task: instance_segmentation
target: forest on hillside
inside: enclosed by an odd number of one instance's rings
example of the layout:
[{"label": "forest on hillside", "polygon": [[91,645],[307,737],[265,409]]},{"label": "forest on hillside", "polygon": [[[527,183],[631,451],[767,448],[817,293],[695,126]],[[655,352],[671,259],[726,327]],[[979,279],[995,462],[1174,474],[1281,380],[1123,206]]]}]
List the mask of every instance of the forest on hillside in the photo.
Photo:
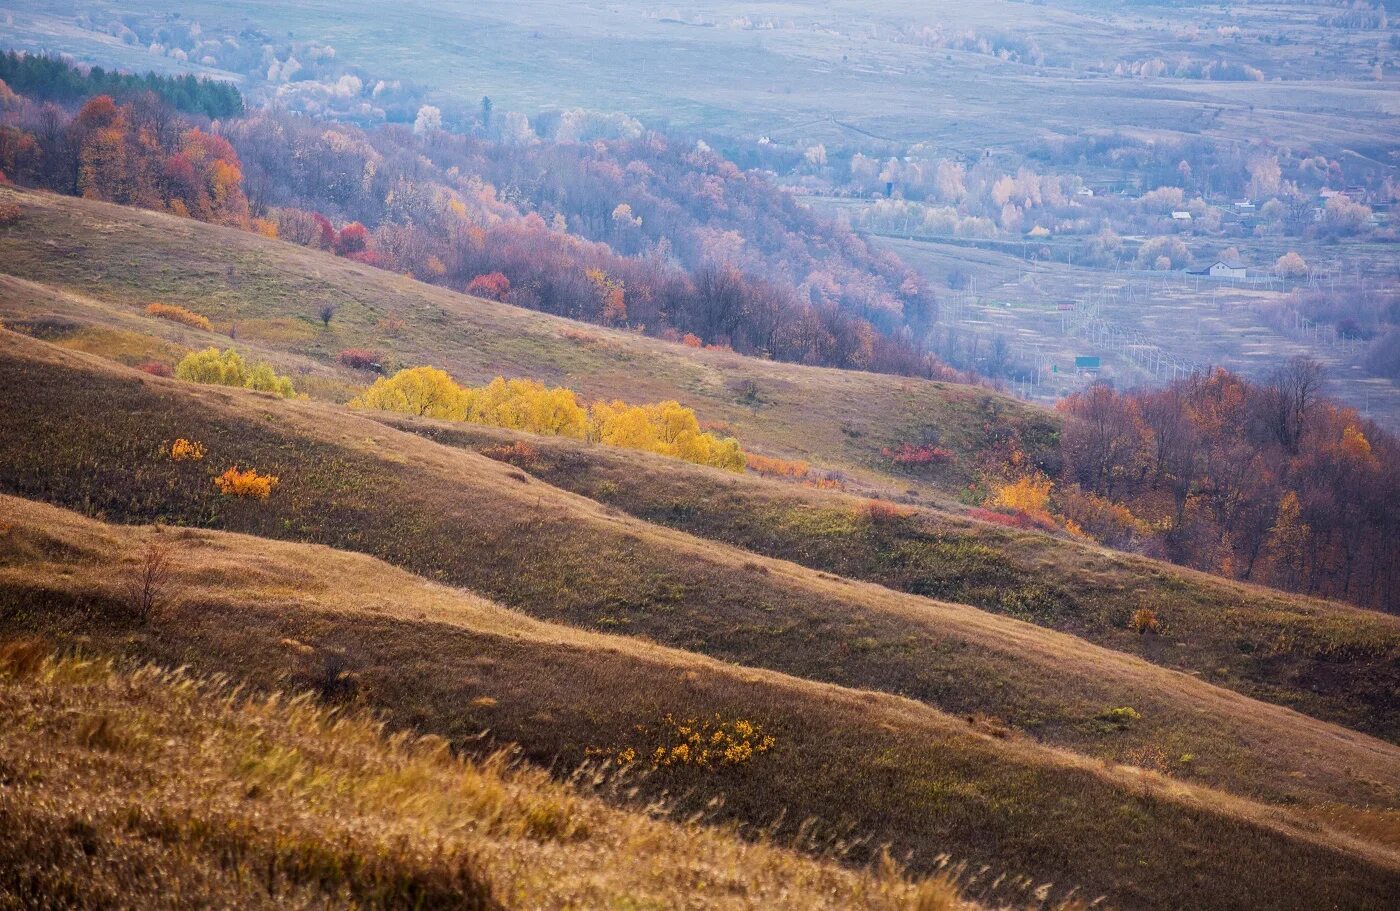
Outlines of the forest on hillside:
[{"label": "forest on hillside", "polygon": [[245,227],[431,282],[535,309],[679,340],[804,363],[948,378],[960,376],[927,353],[921,339],[936,319],[936,300],[924,281],[891,254],[876,251],[851,231],[811,213],[759,172],[743,172],[702,143],[686,145],[623,121],[585,117],[563,130],[570,140],[520,143],[447,133],[429,116],[410,129],[391,125],[370,130],[262,109],[204,124],[176,111],[155,91],[92,95],[80,108],[32,100],[10,89],[1,97],[0,170],[16,182]]}]

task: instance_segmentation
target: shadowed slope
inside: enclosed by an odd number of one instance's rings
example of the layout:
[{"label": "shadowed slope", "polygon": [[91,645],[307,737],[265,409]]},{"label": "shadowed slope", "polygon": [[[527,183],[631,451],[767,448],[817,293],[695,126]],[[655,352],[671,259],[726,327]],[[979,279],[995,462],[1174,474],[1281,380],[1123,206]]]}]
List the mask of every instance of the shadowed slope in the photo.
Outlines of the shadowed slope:
[{"label": "shadowed slope", "polygon": [[[390,425],[505,460],[547,482],[648,521],[838,575],[870,581],[908,592],[967,604],[1070,633],[1165,666],[1197,673],[1212,683],[1395,741],[1400,733],[1400,617],[1230,581],[1177,566],[1048,535],[1007,529],[929,508],[871,518],[866,498],[711,470],[641,453],[475,425],[418,419],[387,413],[366,414]],[[1133,612],[1151,608],[1161,625],[1158,633],[1140,634],[1131,627]]]},{"label": "shadowed slope", "polygon": [[[646,643],[539,623],[458,591],[425,582],[360,555],[214,532],[106,526],[41,504],[0,497],[8,529],[0,540],[0,611],[7,631],[42,634],[89,649],[224,673],[261,688],[315,685],[385,711],[390,721],[468,743],[485,727],[543,761],[579,762],[591,747],[648,746],[637,725],[653,729],[662,716],[748,719],[775,738],[772,748],[741,764],[708,770],[670,766],[636,782],[649,794],[665,787],[688,809],[725,795],[719,816],[761,825],[786,812],[778,831],[791,835],[806,816],[819,817],[818,835],[845,830],[858,837],[852,858],[868,857],[872,844],[888,840],[921,870],[935,866],[940,852],[1067,887],[1109,896],[1110,903],[1142,908],[1381,907],[1400,882],[1400,862],[1390,854],[1292,820],[1286,813],[1135,770],[1114,768],[1035,744],[993,726],[971,725],[897,696],[858,692],[730,665]],[[176,543],[180,603],[158,612],[149,625],[132,624],[117,587],[150,540]],[[352,684],[326,687],[323,661],[342,654]]]}]

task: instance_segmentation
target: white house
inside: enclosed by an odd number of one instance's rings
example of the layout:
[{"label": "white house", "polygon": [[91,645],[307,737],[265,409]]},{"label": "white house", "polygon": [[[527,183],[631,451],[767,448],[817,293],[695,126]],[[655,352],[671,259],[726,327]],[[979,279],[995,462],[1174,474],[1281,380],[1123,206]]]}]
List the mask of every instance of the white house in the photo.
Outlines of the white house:
[{"label": "white house", "polygon": [[1212,277],[1223,278],[1237,278],[1242,279],[1247,277],[1247,267],[1239,263],[1228,263],[1224,261],[1216,261],[1205,272]]},{"label": "white house", "polygon": [[1173,220],[1179,222],[1192,222],[1192,216],[1189,211],[1174,211],[1170,214]]}]

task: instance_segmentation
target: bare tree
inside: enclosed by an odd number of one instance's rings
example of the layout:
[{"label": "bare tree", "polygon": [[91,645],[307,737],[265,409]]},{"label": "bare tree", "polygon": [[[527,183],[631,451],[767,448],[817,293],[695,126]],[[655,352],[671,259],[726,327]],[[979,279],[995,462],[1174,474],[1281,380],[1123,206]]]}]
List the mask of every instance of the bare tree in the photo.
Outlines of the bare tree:
[{"label": "bare tree", "polygon": [[1266,388],[1268,412],[1265,418],[1270,430],[1283,447],[1296,455],[1308,412],[1320,394],[1324,376],[1323,366],[1308,356],[1296,356],[1271,373]]},{"label": "bare tree", "polygon": [[322,322],[324,327],[328,328],[330,322],[336,312],[337,308],[335,304],[331,303],[326,303],[321,306],[318,311],[318,315]]},{"label": "bare tree", "polygon": [[172,578],[178,546],[172,542],[156,539],[147,542],[134,569],[123,582],[123,592],[132,616],[140,623],[145,624],[174,601],[175,592]]}]

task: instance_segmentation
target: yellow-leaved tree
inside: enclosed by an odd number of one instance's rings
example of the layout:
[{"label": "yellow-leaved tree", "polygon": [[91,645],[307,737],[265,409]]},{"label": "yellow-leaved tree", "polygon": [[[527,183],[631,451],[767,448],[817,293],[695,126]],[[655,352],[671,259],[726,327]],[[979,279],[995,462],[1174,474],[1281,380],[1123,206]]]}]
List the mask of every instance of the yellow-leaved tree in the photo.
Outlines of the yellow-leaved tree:
[{"label": "yellow-leaved tree", "polygon": [[449,420],[464,420],[466,416],[467,392],[444,371],[430,366],[404,369],[389,378],[381,377],[367,390],[349,403],[352,408],[380,409]]},{"label": "yellow-leaved tree", "polygon": [[272,367],[265,363],[249,364],[232,348],[221,352],[215,347],[187,354],[178,364],[175,371],[176,376],[183,380],[206,384],[240,387],[267,392],[289,399],[297,396],[291,378],[276,374]]},{"label": "yellow-leaved tree", "polygon": [[701,431],[695,412],[673,401],[637,406],[618,401],[597,403],[591,408],[592,438],[604,444],[653,452],[737,472],[745,468],[745,456],[737,441]]},{"label": "yellow-leaved tree", "polygon": [[1051,490],[1053,485],[1049,478],[1038,474],[1031,476],[1023,476],[996,488],[992,503],[994,506],[1017,511],[1046,521],[1050,520],[1048,508]]},{"label": "yellow-leaved tree", "polygon": [[588,417],[572,390],[561,387],[548,387],[537,381],[526,379],[506,380],[498,376],[488,386],[466,389],[465,421],[543,434],[584,439],[588,433]]},{"label": "yellow-leaved tree", "polygon": [[694,411],[674,401],[634,406],[621,401],[599,402],[586,411],[572,390],[562,387],[550,387],[531,379],[495,379],[485,386],[462,388],[445,371],[424,366],[401,371],[390,378],[382,378],[350,403],[351,407],[381,409],[544,434],[591,440],[606,445],[643,450],[736,472],[744,471],[746,457],[737,440],[702,431]]}]

